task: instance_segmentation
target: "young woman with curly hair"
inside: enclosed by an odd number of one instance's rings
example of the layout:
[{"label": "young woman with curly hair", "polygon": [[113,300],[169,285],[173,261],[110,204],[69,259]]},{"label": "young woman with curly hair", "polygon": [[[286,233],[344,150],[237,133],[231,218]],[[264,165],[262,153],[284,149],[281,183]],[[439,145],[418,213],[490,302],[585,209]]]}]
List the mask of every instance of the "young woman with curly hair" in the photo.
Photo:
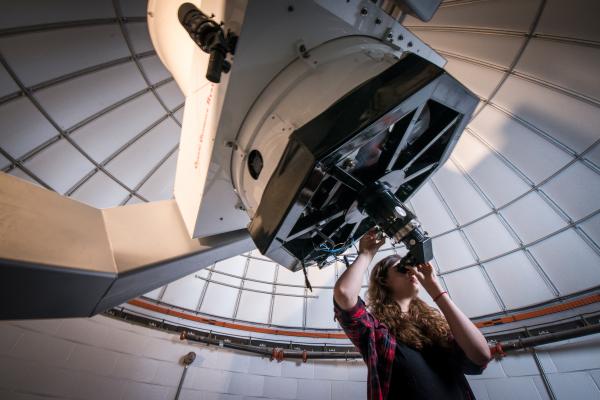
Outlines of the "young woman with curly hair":
[{"label": "young woman with curly hair", "polygon": [[[388,256],[377,263],[371,271],[367,297],[369,310],[358,295],[368,266],[384,240],[378,239],[375,230],[370,230],[360,241],[358,257],[340,277],[334,286],[334,310],[336,318],[352,342],[359,350],[368,368],[368,400],[425,399],[475,399],[464,374],[480,374],[491,358],[490,349],[483,335],[452,301],[439,283],[430,263],[399,268],[402,257],[395,255]],[[417,297],[420,287],[424,288],[438,306],[441,312],[427,305],[424,301]]]}]

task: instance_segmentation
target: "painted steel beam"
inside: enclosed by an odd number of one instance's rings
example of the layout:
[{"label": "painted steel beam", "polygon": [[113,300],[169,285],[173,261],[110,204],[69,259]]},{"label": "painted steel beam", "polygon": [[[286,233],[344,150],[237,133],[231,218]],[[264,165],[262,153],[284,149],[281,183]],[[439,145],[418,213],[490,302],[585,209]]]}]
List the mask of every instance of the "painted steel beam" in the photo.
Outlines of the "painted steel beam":
[{"label": "painted steel beam", "polygon": [[4,173],[0,173],[0,319],[52,318],[92,316],[170,282],[211,265],[215,262],[254,249],[254,244],[245,229],[197,239],[189,237],[176,202],[172,200],[125,206],[107,209],[97,209]]}]

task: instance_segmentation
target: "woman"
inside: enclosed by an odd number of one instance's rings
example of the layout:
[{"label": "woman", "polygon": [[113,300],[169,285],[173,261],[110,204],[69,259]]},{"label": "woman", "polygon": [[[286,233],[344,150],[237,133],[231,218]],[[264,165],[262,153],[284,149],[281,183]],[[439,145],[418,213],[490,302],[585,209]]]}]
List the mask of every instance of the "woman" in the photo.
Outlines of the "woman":
[{"label": "woman", "polygon": [[[365,271],[384,240],[378,240],[376,231],[370,230],[360,241],[358,258],[340,277],[334,286],[334,310],[336,318],[354,345],[359,349],[368,368],[368,400],[421,399],[475,399],[464,374],[481,374],[491,357],[490,350],[483,335],[452,301],[437,279],[431,264],[425,264],[399,268],[401,257],[395,254],[385,258],[375,265],[371,273],[367,296],[370,311],[366,310],[364,301],[358,296]],[[425,289],[438,306],[443,314],[430,307],[417,297],[420,285]]]}]

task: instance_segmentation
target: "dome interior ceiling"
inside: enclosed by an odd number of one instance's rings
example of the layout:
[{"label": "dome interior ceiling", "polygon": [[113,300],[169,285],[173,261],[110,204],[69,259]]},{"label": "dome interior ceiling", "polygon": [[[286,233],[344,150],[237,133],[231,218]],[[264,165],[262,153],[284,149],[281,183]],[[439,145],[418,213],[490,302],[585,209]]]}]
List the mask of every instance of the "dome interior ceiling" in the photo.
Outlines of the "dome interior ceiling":
[{"label": "dome interior ceiling", "polygon": [[[407,17],[405,25],[448,60],[446,69],[480,97],[481,103],[448,162],[408,202],[433,238],[434,265],[453,299],[471,317],[491,315],[597,289],[600,284],[600,111],[600,25],[596,24],[600,3],[587,1],[447,0],[429,24]],[[32,1],[10,2],[0,19],[0,166],[1,170],[98,208],[169,199],[172,195],[184,98],[152,47],[145,20],[146,1],[85,1],[63,0],[56,2]],[[254,251],[224,261],[147,294],[149,298],[197,312],[229,319],[296,328],[337,329],[332,310],[332,286],[345,267],[342,262],[322,270],[309,268],[313,292],[305,290],[303,274],[287,271]],[[387,244],[376,259],[404,250]]]}]

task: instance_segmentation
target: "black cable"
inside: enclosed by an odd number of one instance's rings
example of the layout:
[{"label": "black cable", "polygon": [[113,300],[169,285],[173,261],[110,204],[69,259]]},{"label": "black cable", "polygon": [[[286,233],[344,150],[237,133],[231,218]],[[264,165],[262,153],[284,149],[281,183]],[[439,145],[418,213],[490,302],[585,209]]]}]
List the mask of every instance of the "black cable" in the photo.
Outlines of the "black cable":
[{"label": "black cable", "polygon": [[343,255],[343,259],[345,263],[347,268],[350,268],[350,264],[348,259],[346,255]]},{"label": "black cable", "polygon": [[307,270],[303,259],[301,262],[304,274],[305,280],[305,287],[309,289],[312,294],[312,287],[308,278]]}]

